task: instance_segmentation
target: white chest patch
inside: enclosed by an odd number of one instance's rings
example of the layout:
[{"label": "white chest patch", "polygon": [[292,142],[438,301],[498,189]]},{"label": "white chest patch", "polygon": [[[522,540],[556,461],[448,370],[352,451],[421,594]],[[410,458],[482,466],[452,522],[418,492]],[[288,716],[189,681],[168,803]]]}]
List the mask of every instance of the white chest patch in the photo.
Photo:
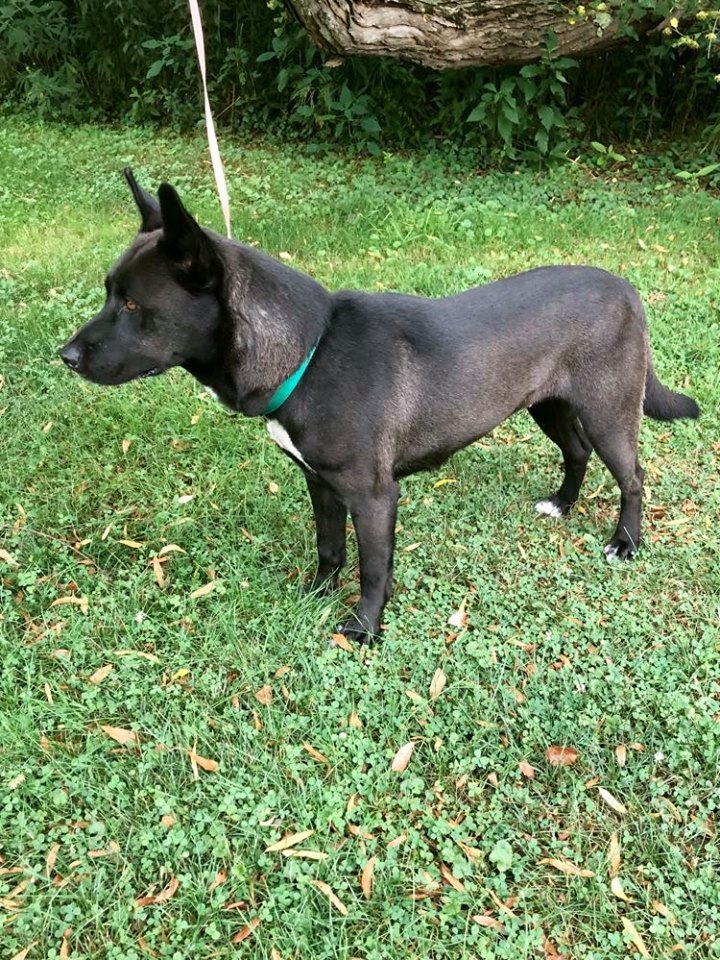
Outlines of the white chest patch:
[{"label": "white chest patch", "polygon": [[219,397],[215,390],[208,386],[203,387],[207,393],[216,401],[220,402]]},{"label": "white chest patch", "polygon": [[272,439],[283,449],[304,465],[311,473],[316,472],[311,468],[293,442],[284,427],[276,420],[271,419],[267,421],[267,429]]}]

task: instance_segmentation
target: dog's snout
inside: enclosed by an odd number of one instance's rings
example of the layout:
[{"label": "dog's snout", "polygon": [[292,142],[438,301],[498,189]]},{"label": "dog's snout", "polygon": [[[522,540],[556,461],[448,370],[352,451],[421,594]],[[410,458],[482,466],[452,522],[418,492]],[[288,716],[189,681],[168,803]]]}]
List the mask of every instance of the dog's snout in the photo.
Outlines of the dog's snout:
[{"label": "dog's snout", "polygon": [[72,341],[63,346],[60,351],[61,358],[68,367],[73,370],[77,369],[79,365],[81,357],[81,352],[80,348],[76,342]]}]

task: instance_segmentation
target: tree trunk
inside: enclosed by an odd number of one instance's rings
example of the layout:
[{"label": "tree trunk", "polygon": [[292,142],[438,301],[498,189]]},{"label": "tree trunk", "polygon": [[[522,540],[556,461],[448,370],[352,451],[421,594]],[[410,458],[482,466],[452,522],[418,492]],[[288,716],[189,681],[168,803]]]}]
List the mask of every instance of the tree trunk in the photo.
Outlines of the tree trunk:
[{"label": "tree trunk", "polygon": [[[435,69],[456,69],[464,67],[521,64],[541,59],[548,49],[548,39],[554,34],[558,41],[552,48],[555,55],[575,55],[592,53],[620,43],[624,38],[617,15],[599,14],[589,10],[587,17],[573,16],[557,3],[533,0],[372,0],[285,0],[288,6],[307,30],[312,41],[321,49],[331,54],[389,56],[413,61]],[[639,35],[664,26],[660,16],[651,14],[632,24]]]}]

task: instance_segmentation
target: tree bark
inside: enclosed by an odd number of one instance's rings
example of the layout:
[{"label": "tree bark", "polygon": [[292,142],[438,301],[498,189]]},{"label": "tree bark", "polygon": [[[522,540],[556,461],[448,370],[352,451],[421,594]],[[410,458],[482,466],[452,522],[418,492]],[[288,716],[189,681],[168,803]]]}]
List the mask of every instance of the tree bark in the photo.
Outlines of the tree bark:
[{"label": "tree bark", "polygon": [[[541,59],[548,49],[548,39],[553,32],[558,42],[552,51],[556,55],[576,55],[592,53],[620,43],[625,39],[616,13],[605,29],[591,16],[574,18],[560,4],[541,0],[374,0],[286,0],[287,5],[305,27],[316,46],[330,54],[388,56],[412,61],[440,70],[477,66],[523,64]],[[642,34],[662,26],[660,15],[651,15],[632,24],[636,32]]]}]

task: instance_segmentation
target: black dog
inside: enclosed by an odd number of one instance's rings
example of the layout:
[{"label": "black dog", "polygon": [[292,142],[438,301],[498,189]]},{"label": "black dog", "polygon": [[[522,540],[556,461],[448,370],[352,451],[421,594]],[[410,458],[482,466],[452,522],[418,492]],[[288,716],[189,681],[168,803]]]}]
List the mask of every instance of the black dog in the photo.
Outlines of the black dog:
[{"label": "black dog", "polygon": [[315,281],[266,255],[199,227],[169,184],[159,187],[159,202],[139,187],[130,170],[124,171],[143,220],[138,235],[107,276],[105,307],[63,346],[61,356],[69,367],[97,384],[120,384],[182,365],[226,405],[249,416],[270,416],[269,433],[305,472],[316,521],[319,564],[312,588],[333,589],[345,560],[346,516],[351,513],[359,545],[361,597],[356,613],[340,629],[354,640],[365,641],[379,632],[383,609],[391,594],[395,526],[400,477],[438,464],[525,407],[563,454],[565,475],[558,493],[536,504],[539,513],[564,516],[577,498],[593,448],[620,485],[621,503],[618,525],[605,551],[609,558],[629,558],[639,546],[643,473],[636,454],[641,413],[663,420],[699,416],[696,401],[663,387],[652,370],[645,313],[635,290],[622,279],[595,268],[571,265],[541,268],[442,299],[359,292],[330,293]]}]

